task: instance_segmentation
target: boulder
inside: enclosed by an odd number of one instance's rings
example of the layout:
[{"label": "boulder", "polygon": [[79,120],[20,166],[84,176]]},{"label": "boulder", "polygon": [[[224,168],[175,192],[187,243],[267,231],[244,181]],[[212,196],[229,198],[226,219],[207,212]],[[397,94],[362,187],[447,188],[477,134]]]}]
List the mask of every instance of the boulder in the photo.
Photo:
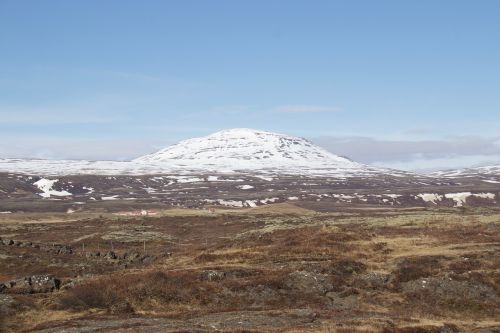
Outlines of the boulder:
[{"label": "boulder", "polygon": [[73,249],[69,246],[64,245],[60,247],[59,246],[57,253],[58,254],[73,254]]},{"label": "boulder", "polygon": [[14,241],[9,239],[3,239],[2,242],[3,245],[7,245],[9,246],[14,244]]},{"label": "boulder", "polygon": [[118,258],[115,252],[111,251],[107,252],[104,256],[104,258],[108,259],[109,260],[116,260]]},{"label": "boulder", "polygon": [[123,259],[129,261],[133,261],[139,259],[141,256],[139,252],[135,251],[130,251],[132,252],[125,252],[123,255]]},{"label": "boulder", "polygon": [[89,258],[100,257],[101,255],[102,254],[98,251],[94,252],[90,251],[91,252],[88,252],[85,254],[87,258]]},{"label": "boulder", "polygon": [[368,272],[355,277],[353,285],[360,288],[369,289],[373,289],[377,290],[387,288],[390,283],[390,275],[388,274],[376,272]]},{"label": "boulder", "polygon": [[218,281],[222,280],[226,277],[226,273],[223,271],[213,270],[203,271],[202,276],[203,278],[210,281]]},{"label": "boulder", "polygon": [[4,291],[9,293],[22,294],[44,293],[51,292],[60,288],[60,280],[52,276],[48,275],[32,275],[34,276],[29,276],[12,281],[10,281],[4,284]]},{"label": "boulder", "polygon": [[146,255],[144,256],[140,259],[143,264],[150,264],[157,258],[154,256],[150,255]]}]

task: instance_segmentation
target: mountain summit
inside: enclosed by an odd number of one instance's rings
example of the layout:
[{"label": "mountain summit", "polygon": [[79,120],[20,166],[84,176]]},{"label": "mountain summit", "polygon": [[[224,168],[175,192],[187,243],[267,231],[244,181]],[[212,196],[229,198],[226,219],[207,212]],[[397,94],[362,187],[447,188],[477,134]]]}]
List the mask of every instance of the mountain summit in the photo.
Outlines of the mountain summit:
[{"label": "mountain summit", "polygon": [[234,169],[275,169],[295,167],[334,168],[360,168],[362,165],[331,153],[305,139],[271,132],[243,128],[225,130],[203,137],[185,140],[154,153],[137,158],[133,162],[146,163],[166,163],[191,167],[203,165],[212,167],[217,166]]}]

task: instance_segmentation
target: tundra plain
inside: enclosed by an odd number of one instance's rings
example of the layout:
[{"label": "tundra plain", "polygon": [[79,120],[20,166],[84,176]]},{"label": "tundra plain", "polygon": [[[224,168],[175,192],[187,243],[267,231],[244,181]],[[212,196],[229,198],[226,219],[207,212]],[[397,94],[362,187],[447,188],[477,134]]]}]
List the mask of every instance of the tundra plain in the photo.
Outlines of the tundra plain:
[{"label": "tundra plain", "polygon": [[374,208],[336,207],[333,212],[320,204],[283,203],[244,209],[158,209],[155,216],[123,216],[110,213],[121,203],[113,201],[96,210],[84,210],[73,213],[33,212],[0,214],[0,325],[5,332],[364,332],[498,332],[500,328],[500,211],[499,207]]}]

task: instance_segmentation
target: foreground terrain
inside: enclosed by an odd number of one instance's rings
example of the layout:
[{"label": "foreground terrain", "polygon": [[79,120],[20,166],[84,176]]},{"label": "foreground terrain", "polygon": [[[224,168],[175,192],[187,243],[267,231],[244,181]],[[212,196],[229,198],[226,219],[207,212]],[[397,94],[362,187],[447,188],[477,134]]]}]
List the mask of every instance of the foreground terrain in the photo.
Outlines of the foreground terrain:
[{"label": "foreground terrain", "polygon": [[0,221],[0,324],[7,332],[211,332],[215,331],[238,332],[497,332],[500,328],[500,210],[495,208],[339,209],[334,212],[325,212],[287,204],[277,204],[248,209],[189,210],[185,209],[158,210],[156,216],[124,216],[108,213],[107,209],[80,211],[73,214],[40,212],[1,214]]}]

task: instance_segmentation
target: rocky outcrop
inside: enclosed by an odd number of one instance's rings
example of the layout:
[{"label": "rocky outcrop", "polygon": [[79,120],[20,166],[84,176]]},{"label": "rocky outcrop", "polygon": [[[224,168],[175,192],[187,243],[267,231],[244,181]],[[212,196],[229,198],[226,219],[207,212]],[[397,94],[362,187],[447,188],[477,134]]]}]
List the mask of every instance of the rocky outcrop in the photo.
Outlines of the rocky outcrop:
[{"label": "rocky outcrop", "polygon": [[57,254],[65,255],[74,254],[74,251],[72,247],[67,245],[57,244],[48,245],[44,244],[36,244],[29,241],[25,242],[17,240],[8,239],[4,239],[0,237],[0,245],[8,246],[23,247],[30,247],[35,249],[39,249],[50,253]]},{"label": "rocky outcrop", "polygon": [[0,292],[15,294],[23,294],[46,293],[51,292],[60,288],[61,282],[58,278],[50,275],[33,275],[10,281],[0,284]]},{"label": "rocky outcrop", "polygon": [[402,290],[406,297],[415,299],[431,304],[435,304],[438,302],[449,307],[458,307],[462,308],[469,307],[481,307],[486,309],[490,306],[495,307],[500,304],[500,298],[492,286],[480,282],[465,280],[457,280],[450,277],[444,276],[442,277],[433,277],[416,279],[402,284]]},{"label": "rocky outcrop", "polygon": [[324,295],[328,292],[334,288],[328,276],[324,274],[318,274],[302,271],[297,271],[289,274],[285,280],[284,286],[290,289],[296,290],[303,293],[310,293]]}]

